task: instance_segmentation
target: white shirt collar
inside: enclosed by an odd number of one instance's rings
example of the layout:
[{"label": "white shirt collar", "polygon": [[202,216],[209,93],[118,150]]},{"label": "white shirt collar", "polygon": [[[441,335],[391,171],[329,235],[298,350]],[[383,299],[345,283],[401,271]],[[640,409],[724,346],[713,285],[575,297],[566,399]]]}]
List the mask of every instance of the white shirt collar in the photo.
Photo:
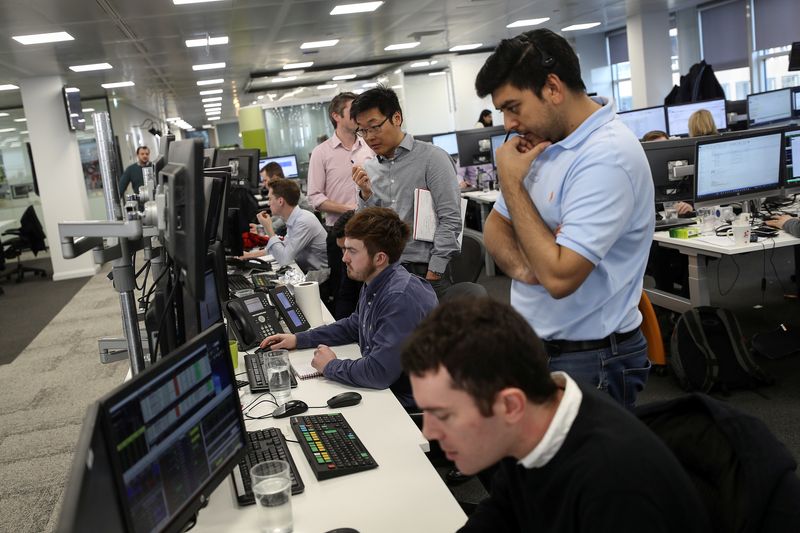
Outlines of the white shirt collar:
[{"label": "white shirt collar", "polygon": [[534,449],[526,456],[517,462],[527,469],[543,467],[553,458],[560,449],[567,436],[578,413],[582,400],[582,392],[573,379],[564,372],[553,372],[551,375],[558,386],[565,386],[561,401],[551,422],[542,439]]}]

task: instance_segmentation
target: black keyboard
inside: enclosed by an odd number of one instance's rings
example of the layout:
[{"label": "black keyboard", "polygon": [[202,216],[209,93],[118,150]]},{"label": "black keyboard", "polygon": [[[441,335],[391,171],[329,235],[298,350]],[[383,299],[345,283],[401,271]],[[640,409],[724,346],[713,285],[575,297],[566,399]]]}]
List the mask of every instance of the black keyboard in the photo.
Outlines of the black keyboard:
[{"label": "black keyboard", "polygon": [[258,259],[248,259],[244,260],[233,257],[228,257],[226,260],[226,264],[234,268],[245,271],[250,270],[271,271],[272,267],[271,263],[262,261]]},{"label": "black keyboard", "polygon": [[315,415],[291,417],[291,427],[297,437],[305,456],[319,481],[375,468],[379,466],[351,428],[344,416],[338,413],[326,415]]},{"label": "black keyboard", "polygon": [[278,283],[278,276],[274,273],[259,272],[257,273],[251,273],[250,279],[255,289],[260,289],[265,290],[272,289],[276,287]]},{"label": "black keyboard", "polygon": [[286,441],[279,429],[275,428],[269,428],[262,430],[248,432],[249,442],[247,453],[239,464],[239,468],[234,468],[233,476],[239,505],[253,505],[255,501],[251,486],[250,470],[254,465],[267,460],[286,460],[289,464],[292,483],[291,494],[298,494],[304,492],[304,483],[300,477],[292,457],[287,448]]},{"label": "black keyboard", "polygon": [[668,219],[656,220],[655,225],[655,231],[661,231],[679,227],[689,226],[694,224],[697,222],[693,219],[682,219]]},{"label": "black keyboard", "polygon": [[228,284],[229,290],[232,294],[240,290],[254,289],[252,282],[246,276],[239,274],[228,274]]},{"label": "black keyboard", "polygon": [[[266,355],[262,352],[250,354],[245,354],[244,359],[251,393],[269,392],[269,388],[268,381],[263,370],[266,365],[262,358]],[[290,371],[291,379],[291,388],[296,388],[298,385],[294,370]]]}]

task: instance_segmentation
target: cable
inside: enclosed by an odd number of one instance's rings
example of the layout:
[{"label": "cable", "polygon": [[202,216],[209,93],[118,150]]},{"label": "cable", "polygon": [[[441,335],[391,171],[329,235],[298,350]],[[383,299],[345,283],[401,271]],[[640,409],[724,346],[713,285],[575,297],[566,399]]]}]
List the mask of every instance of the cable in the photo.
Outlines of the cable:
[{"label": "cable", "polygon": [[180,271],[178,269],[175,274],[175,278],[173,286],[167,299],[165,302],[165,308],[159,320],[157,329],[158,335],[154,352],[151,356],[151,364],[157,360],[157,357],[161,343],[162,336],[162,330],[164,322],[172,304],[177,288],[180,285],[179,280]]},{"label": "cable", "polygon": [[721,288],[720,281],[720,265],[726,256],[722,255],[717,263],[717,281],[718,291],[721,296],[725,296],[730,294],[736,283],[740,274],[740,269],[738,264],[735,260],[735,256],[730,256],[733,262],[736,267],[736,274],[734,279],[731,285],[727,291],[723,292]]}]

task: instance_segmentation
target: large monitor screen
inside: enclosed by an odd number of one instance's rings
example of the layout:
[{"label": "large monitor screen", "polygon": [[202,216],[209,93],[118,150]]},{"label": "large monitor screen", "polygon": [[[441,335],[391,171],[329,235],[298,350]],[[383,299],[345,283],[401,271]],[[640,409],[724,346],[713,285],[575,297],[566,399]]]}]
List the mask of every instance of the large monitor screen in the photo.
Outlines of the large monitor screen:
[{"label": "large monitor screen", "polygon": [[286,178],[297,178],[299,174],[297,159],[293,153],[292,155],[279,156],[263,158],[259,159],[259,172],[268,164],[271,162],[275,162],[280,165]]},{"label": "large monitor screen", "polygon": [[788,88],[779,90],[747,95],[749,124],[753,126],[767,124],[792,119],[792,92],[791,88]]},{"label": "large monitor screen", "polygon": [[711,113],[718,131],[721,131],[727,128],[727,118],[724,98],[713,100],[668,106],[666,107],[668,133],[672,136],[686,136],[689,134],[688,123],[690,116],[696,111],[700,109],[706,109]]},{"label": "large monitor screen", "polygon": [[[496,168],[496,152],[499,147],[506,141],[506,134],[499,134],[491,137],[492,161]],[[511,132],[508,136],[509,139],[518,136],[518,132]]]},{"label": "large monitor screen", "polygon": [[129,525],[128,530],[135,532],[178,530],[175,526],[183,526],[239,460],[246,447],[246,436],[224,324],[217,324],[196,337],[101,401],[106,431],[106,441],[112,454],[112,463],[124,516]]},{"label": "large monitor screen", "polygon": [[437,135],[432,136],[432,143],[446,151],[449,154],[454,156],[458,154],[457,136],[456,133],[447,133],[449,134]]},{"label": "large monitor screen", "polygon": [[[785,189],[800,189],[800,128],[791,130],[785,132]],[[795,158],[798,158],[798,163],[796,166],[793,162]]]},{"label": "large monitor screen", "polygon": [[772,131],[771,132],[746,135],[737,138],[703,141],[697,143],[695,165],[695,204],[709,205],[730,203],[761,196],[768,192],[777,191],[780,187],[781,169],[785,155],[782,151],[783,133]]},{"label": "large monitor screen", "polygon": [[656,130],[666,132],[667,129],[665,111],[663,106],[658,106],[649,108],[617,113],[619,117],[632,132],[640,139],[648,132]]},{"label": "large monitor screen", "polygon": [[800,89],[796,89],[794,93],[794,110],[799,113],[800,113]]}]

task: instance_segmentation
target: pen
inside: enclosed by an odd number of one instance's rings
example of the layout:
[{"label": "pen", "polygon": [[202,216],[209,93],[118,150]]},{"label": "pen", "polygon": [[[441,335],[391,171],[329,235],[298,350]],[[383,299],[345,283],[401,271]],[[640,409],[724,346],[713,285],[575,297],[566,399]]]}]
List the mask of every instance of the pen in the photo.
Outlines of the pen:
[{"label": "pen", "polygon": [[506,135],[504,141],[504,143],[508,141],[509,137],[512,132],[512,130],[509,130]]}]

